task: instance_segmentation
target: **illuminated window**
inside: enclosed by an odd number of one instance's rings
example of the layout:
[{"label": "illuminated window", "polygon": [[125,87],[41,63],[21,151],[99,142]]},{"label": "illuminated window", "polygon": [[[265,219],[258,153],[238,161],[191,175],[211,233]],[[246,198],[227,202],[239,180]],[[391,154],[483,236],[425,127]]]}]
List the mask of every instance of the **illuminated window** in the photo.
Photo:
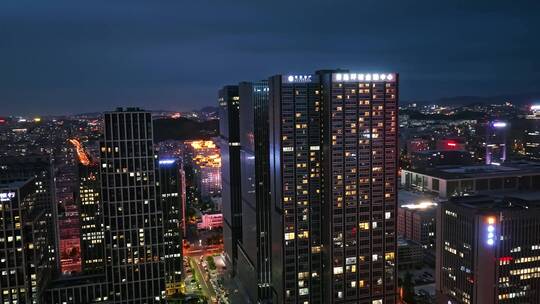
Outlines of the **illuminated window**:
[{"label": "illuminated window", "polygon": [[293,232],[291,233],[285,233],[285,237],[284,235],[285,240],[293,240],[295,237],[295,233]]}]

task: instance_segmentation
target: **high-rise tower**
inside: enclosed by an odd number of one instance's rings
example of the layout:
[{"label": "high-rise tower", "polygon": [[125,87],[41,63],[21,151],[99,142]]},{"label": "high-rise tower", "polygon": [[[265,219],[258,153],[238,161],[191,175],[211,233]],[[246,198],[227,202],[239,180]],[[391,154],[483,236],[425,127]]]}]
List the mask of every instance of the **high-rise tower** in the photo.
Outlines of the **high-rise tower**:
[{"label": "high-rise tower", "polygon": [[[339,303],[392,304],[396,302],[396,264],[397,238],[396,234],[397,156],[397,127],[398,75],[394,73],[353,73],[343,70],[326,70],[304,75],[275,75],[266,82],[240,83],[240,155],[223,152],[223,164],[241,162],[242,235],[238,244],[238,278],[253,302],[261,302],[269,298],[275,303]],[[225,98],[220,98],[223,107],[228,106]],[[236,141],[229,141],[228,147],[236,145]],[[224,172],[233,166],[226,165]]]},{"label": "high-rise tower", "polygon": [[179,293],[181,288],[183,276],[183,265],[182,250],[183,228],[182,224],[183,218],[183,196],[185,192],[182,190],[183,174],[182,165],[179,159],[159,159],[159,175],[160,195],[163,206],[164,235],[165,251],[164,257],[165,265],[165,279],[167,294],[171,295]]},{"label": "high-rise tower", "polygon": [[395,303],[397,269],[396,264],[397,247],[396,243],[398,150],[397,145],[398,123],[398,75],[393,73],[366,73],[330,72],[322,71],[318,73],[321,82],[322,134],[322,174],[324,178],[323,194],[324,206],[322,219],[323,225],[325,303]]},{"label": "high-rise tower", "polygon": [[221,168],[222,190],[224,225],[223,229],[225,253],[226,262],[229,264],[233,274],[235,273],[238,254],[237,244],[242,241],[242,215],[240,173],[240,142],[239,119],[239,107],[240,101],[238,93],[238,86],[225,86],[219,92],[220,140],[219,144],[220,148],[222,161]]},{"label": "high-rise tower", "polygon": [[162,203],[158,196],[159,191],[156,185],[158,178],[157,171],[158,161],[154,153],[152,121],[151,113],[135,108],[129,108],[105,113],[104,118],[104,138],[100,144],[101,156],[101,171],[102,193],[105,233],[105,249],[107,281],[110,287],[110,299],[116,303],[157,303],[163,298],[165,289],[164,244],[163,218]]},{"label": "high-rise tower", "polygon": [[269,93],[268,80],[255,82],[243,82],[239,84],[240,108],[240,143],[241,147],[240,158],[241,165],[242,217],[242,242],[238,247],[238,278],[246,294],[253,303],[263,303],[271,299],[271,260],[270,236],[271,228],[270,181],[268,123],[268,97]]},{"label": "high-rise tower", "polygon": [[321,90],[317,75],[293,76],[276,75],[269,79],[269,152],[272,223],[272,288],[275,303],[323,303],[322,283],[323,271],[322,246],[323,236],[322,207],[323,195],[321,142],[322,132]]},{"label": "high-rise tower", "polygon": [[311,75],[280,75],[270,78],[270,158],[272,205],[274,215],[272,219],[272,287],[278,303],[396,303],[396,204],[397,148],[397,103],[398,89],[397,74],[350,73],[339,71],[320,71]]}]

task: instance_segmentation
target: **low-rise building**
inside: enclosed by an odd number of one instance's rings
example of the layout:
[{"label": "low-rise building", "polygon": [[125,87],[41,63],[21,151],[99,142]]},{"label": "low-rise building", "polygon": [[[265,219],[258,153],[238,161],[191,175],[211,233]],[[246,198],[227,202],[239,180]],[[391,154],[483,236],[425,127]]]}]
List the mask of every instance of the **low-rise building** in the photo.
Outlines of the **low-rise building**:
[{"label": "low-rise building", "polygon": [[401,176],[401,186],[406,189],[413,189],[419,191],[432,193],[442,198],[447,198],[468,195],[502,193],[510,191],[523,191],[527,190],[540,189],[540,163],[534,162],[514,162],[501,165],[481,165],[459,166],[440,166],[403,170]]},{"label": "low-rise building", "polygon": [[197,224],[197,228],[200,229],[212,229],[219,228],[223,227],[223,216],[220,212],[219,214],[206,214],[202,215],[202,220],[201,222]]}]

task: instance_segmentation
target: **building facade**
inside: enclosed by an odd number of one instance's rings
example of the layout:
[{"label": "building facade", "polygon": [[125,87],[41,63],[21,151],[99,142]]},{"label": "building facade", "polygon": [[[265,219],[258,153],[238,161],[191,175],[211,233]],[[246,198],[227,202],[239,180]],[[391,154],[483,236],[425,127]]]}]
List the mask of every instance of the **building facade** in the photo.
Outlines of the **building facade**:
[{"label": "building facade", "polygon": [[492,164],[497,165],[503,164],[507,158],[507,147],[506,147],[508,123],[501,121],[493,121],[488,124],[486,132],[486,164],[488,165]]},{"label": "building facade", "polygon": [[524,131],[523,154],[530,159],[535,160],[540,160],[540,105],[532,105],[530,108],[530,114],[526,116],[526,127]]},{"label": "building facade", "polygon": [[51,266],[51,259],[49,247],[51,237],[48,224],[48,217],[45,210],[41,208],[38,197],[37,179],[32,178],[25,180],[0,182],[0,303],[42,303],[42,298],[48,283],[54,270]]},{"label": "building facade", "polygon": [[269,150],[268,97],[269,93],[268,80],[253,82],[243,82],[239,84],[240,108],[240,139],[241,149],[240,156],[241,164],[242,232],[243,241],[238,246],[238,279],[252,303],[265,303],[271,299],[270,287],[271,281],[271,235],[270,173],[269,162]]},{"label": "building facade", "polygon": [[220,125],[220,134],[219,143],[222,161],[221,169],[222,189],[223,209],[224,225],[223,229],[225,253],[225,259],[234,275],[238,257],[238,245],[242,240],[242,213],[241,194],[240,171],[240,145],[239,114],[240,98],[238,92],[238,86],[230,86],[223,87],[218,93]]},{"label": "building facade", "polygon": [[194,170],[196,183],[202,198],[212,198],[218,196],[221,192],[222,188],[221,175],[221,161],[220,150],[212,140],[199,140],[186,142],[189,146],[189,152]]},{"label": "building facade", "polygon": [[51,304],[70,304],[93,303],[109,303],[108,286],[103,274],[94,274],[92,275],[85,275],[73,277],[60,277],[51,282],[44,297],[44,303]]},{"label": "building facade", "polygon": [[362,74],[345,71],[320,71],[310,75],[277,75],[269,79],[270,159],[272,206],[272,290],[275,303],[396,303],[396,261],[397,133],[398,74]]},{"label": "building facade", "polygon": [[156,184],[159,179],[158,170],[158,161],[153,150],[153,130],[151,113],[136,108],[120,109],[116,111],[104,113],[104,135],[100,147],[100,161],[105,237],[106,274],[110,292],[109,299],[115,303],[159,303],[165,294],[164,235],[162,202],[158,196],[159,190]]},{"label": "building facade", "polygon": [[540,164],[532,162],[508,162],[503,165],[481,165],[429,167],[414,169],[402,170],[401,179],[401,186],[407,189],[411,189],[434,194],[441,198],[448,198],[458,196],[476,194],[489,194],[516,191],[531,190],[540,188]]},{"label": "building facade", "polygon": [[322,168],[321,153],[321,103],[320,84],[315,75],[310,75],[294,78],[283,75],[277,75],[269,78],[269,133],[270,183],[272,218],[272,284],[273,302],[278,303],[323,303],[322,281],[323,271],[322,246],[322,189],[321,172]]},{"label": "building facade", "polygon": [[85,273],[102,273],[104,270],[105,257],[104,246],[104,233],[102,207],[100,198],[101,194],[101,184],[99,176],[99,164],[95,162],[87,163],[79,162],[78,171],[79,188],[78,189],[77,198],[79,205],[80,229],[80,240],[82,271]]},{"label": "building facade", "polygon": [[4,156],[0,158],[0,182],[23,180],[27,180],[30,178],[35,178],[36,192],[36,199],[40,209],[44,209],[48,225],[47,231],[49,231],[48,243],[49,257],[51,260],[51,266],[54,272],[59,271],[60,267],[59,263],[60,259],[59,254],[59,234],[57,229],[58,213],[55,196],[54,167],[51,158],[47,156],[36,156],[14,157]]},{"label": "building facade", "polygon": [[434,250],[435,249],[435,245],[436,233],[435,235],[436,224],[435,224],[437,204],[431,203],[427,203],[423,204],[419,204],[403,205],[398,208],[398,235],[405,239],[414,241],[421,244],[422,248]]},{"label": "building facade", "polygon": [[182,171],[182,165],[179,159],[159,159],[159,175],[160,195],[163,207],[164,238],[165,248],[164,256],[165,270],[165,280],[167,295],[180,294],[181,290],[183,275],[183,258],[182,254],[183,244],[183,231],[182,223],[184,211],[183,210],[183,204],[184,200],[182,196],[186,192],[181,189],[183,180]]},{"label": "building facade", "polygon": [[320,73],[323,96],[323,137],[322,148],[324,152],[323,169],[325,180],[324,196],[326,209],[322,219],[324,223],[331,223],[326,232],[324,241],[325,265],[333,271],[325,273],[329,285],[325,303],[396,303],[397,210],[398,130],[398,74],[372,74],[338,73]]},{"label": "building facade", "polygon": [[437,303],[444,304],[455,304],[459,303],[474,304],[523,303],[540,303],[540,199],[535,202],[512,198],[496,199],[483,197],[477,198],[472,197],[456,199],[440,205],[437,220],[437,254],[436,279]]}]

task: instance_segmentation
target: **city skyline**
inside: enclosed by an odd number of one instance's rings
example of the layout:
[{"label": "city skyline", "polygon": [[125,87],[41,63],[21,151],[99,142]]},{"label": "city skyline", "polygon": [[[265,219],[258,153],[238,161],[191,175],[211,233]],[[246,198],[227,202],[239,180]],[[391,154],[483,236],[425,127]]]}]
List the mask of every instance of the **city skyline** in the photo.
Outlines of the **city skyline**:
[{"label": "city skyline", "polygon": [[525,0],[514,3],[502,0],[412,1],[343,0],[250,1],[96,0],[92,2],[19,0],[0,3],[0,248],[0,304],[501,304],[540,303],[540,39],[540,1]]},{"label": "city skyline", "polygon": [[[398,70],[403,78],[401,97],[402,101],[431,100],[443,97],[467,95],[485,96],[535,92],[540,70],[536,58],[540,44],[534,37],[540,21],[535,16],[540,4],[535,1],[523,1],[518,5],[509,5],[504,1],[445,2],[417,1],[413,4],[408,3],[352,2],[295,1],[282,10],[282,3],[257,3],[241,2],[222,4],[205,1],[188,3],[135,1],[126,3],[95,2],[82,4],[65,1],[55,1],[43,4],[33,0],[0,4],[0,33],[4,39],[1,50],[0,102],[3,106],[0,115],[32,115],[85,113],[97,109],[102,111],[119,106],[140,106],[146,108],[186,111],[205,105],[215,105],[216,89],[223,85],[279,73],[291,73],[322,68],[344,67],[372,72]],[[315,28],[318,20],[328,13],[329,19],[325,28]]]}]

